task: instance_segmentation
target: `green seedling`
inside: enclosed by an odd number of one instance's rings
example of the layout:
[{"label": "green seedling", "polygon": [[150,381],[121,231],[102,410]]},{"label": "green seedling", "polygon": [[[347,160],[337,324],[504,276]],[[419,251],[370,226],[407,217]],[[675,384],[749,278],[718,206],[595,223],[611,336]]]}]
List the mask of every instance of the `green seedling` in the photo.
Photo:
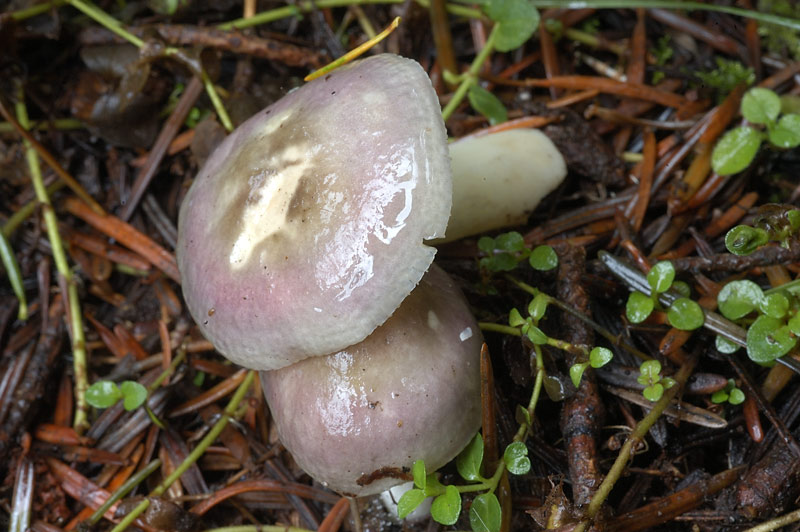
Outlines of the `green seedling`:
[{"label": "green seedling", "polygon": [[743,391],[737,387],[736,387],[734,379],[729,379],[726,387],[713,393],[711,398],[712,402],[718,404],[727,402],[733,405],[737,405],[743,403],[745,399],[745,395]]},{"label": "green seedling", "polygon": [[660,261],[651,268],[646,277],[650,290],[650,296],[636,290],[630,294],[626,304],[626,317],[632,323],[640,323],[647,319],[655,308],[657,308],[659,295],[672,288],[684,295],[673,302],[667,310],[667,319],[670,325],[681,330],[693,330],[702,326],[704,322],[704,314],[702,308],[694,301],[689,298],[689,287],[684,283],[675,281],[675,269],[670,261]]},{"label": "green seedling", "polygon": [[662,368],[660,362],[656,360],[650,360],[642,363],[640,367],[640,375],[636,380],[645,387],[642,393],[644,397],[652,402],[656,402],[662,397],[665,390],[670,388],[675,385],[674,379],[667,377],[663,377],[660,375]]},{"label": "green seedling", "polygon": [[800,114],[792,113],[781,114],[781,99],[773,90],[757,87],[746,92],[741,103],[741,113],[749,124],[729,130],[717,143],[712,154],[712,167],[719,175],[730,175],[742,171],[752,163],[761,145],[765,141],[777,148],[788,149],[800,146]]},{"label": "green seedling", "polygon": [[579,387],[583,375],[587,367],[591,366],[596,369],[604,366],[613,359],[613,354],[609,349],[602,347],[595,347],[589,352],[589,361],[574,364],[571,366],[569,371],[571,380],[576,389]]},{"label": "green seedling", "polygon": [[522,261],[527,260],[531,267],[540,271],[546,271],[555,268],[558,263],[558,258],[552,247],[544,245],[538,246],[532,250],[527,247],[521,234],[517,232],[509,232],[501,234],[494,238],[486,236],[482,237],[478,240],[478,249],[487,255],[479,260],[479,265],[483,270],[494,273],[514,270]]},{"label": "green seedling", "polygon": [[119,385],[111,381],[105,380],[95,382],[86,390],[86,400],[92,406],[98,408],[107,408],[112,406],[122,399],[124,408],[128,411],[134,410],[140,406],[146,401],[148,393],[146,388],[137,382],[133,381],[124,381]]}]

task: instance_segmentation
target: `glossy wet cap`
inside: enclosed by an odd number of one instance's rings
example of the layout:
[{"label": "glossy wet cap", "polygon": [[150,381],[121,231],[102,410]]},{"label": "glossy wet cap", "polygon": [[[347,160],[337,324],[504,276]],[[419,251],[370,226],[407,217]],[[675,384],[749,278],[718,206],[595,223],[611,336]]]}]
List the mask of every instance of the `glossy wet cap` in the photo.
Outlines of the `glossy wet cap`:
[{"label": "glossy wet cap", "polygon": [[242,124],[217,148],[197,176],[180,209],[177,255],[187,306],[206,337],[228,358],[244,367],[275,370],[310,356],[328,354],[359,342],[386,320],[416,285],[433,260],[435,250],[422,241],[443,235],[451,207],[451,182],[446,137],[439,104],[426,73],[416,62],[386,53],[350,64],[303,86]]},{"label": "glossy wet cap", "polygon": [[410,469],[415,459],[423,459],[429,471],[439,468],[455,457],[477,431],[480,424],[480,378],[479,359],[482,340],[478,327],[461,293],[446,274],[434,266],[388,321],[361,343],[329,356],[310,358],[283,369],[261,373],[263,388],[282,443],[307,473],[331,489],[350,496],[364,496],[378,493],[410,479]]}]

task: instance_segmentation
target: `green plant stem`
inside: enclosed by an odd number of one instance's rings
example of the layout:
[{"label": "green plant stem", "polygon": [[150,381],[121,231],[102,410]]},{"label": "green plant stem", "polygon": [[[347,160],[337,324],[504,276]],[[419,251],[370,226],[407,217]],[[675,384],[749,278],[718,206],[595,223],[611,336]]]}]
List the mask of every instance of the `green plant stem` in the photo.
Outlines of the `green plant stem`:
[{"label": "green plant stem", "polygon": [[676,384],[667,390],[661,398],[654,404],[652,409],[636,426],[620,449],[617,458],[595,493],[585,511],[585,519],[575,528],[574,532],[584,532],[590,521],[596,516],[615,484],[621,477],[633,453],[634,448],[646,435],[649,430],[655,423],[670,403],[676,397],[695,367],[696,359],[691,357],[687,362],[683,364],[674,377]]},{"label": "green plant stem", "polygon": [[178,366],[186,357],[186,351],[184,348],[180,348],[177,354],[172,361],[169,367],[159,375],[153,383],[147,388],[148,394],[152,393],[161,386],[162,383],[172,374]]},{"label": "green plant stem", "polygon": [[448,103],[442,111],[443,118],[446,122],[466,96],[471,86],[477,81],[480,70],[487,59],[494,50],[494,45],[499,29],[499,25],[495,24],[490,33],[482,50],[476,56],[461,82]]},{"label": "green plant stem", "polygon": [[546,298],[548,304],[551,304],[579,319],[591,327],[596,332],[608,340],[611,344],[620,348],[624,349],[638,358],[644,361],[653,359],[649,355],[622,341],[621,337],[615,335],[595,321],[556,298],[545,293],[528,284],[521,281],[510,275],[506,275],[506,279],[513,283],[522,290],[535,297],[540,294]]},{"label": "green plant stem", "polygon": [[22,321],[26,320],[28,315],[27,308],[27,301],[23,283],[23,278],[13,248],[8,240],[0,230],[0,258],[5,269],[10,283],[18,301],[18,319]]},{"label": "green plant stem", "polygon": [[513,336],[522,336],[522,333],[519,327],[513,327],[508,325],[504,325],[490,322],[479,322],[479,326],[482,331],[489,331],[496,332]]},{"label": "green plant stem", "polygon": [[306,529],[296,527],[279,525],[240,525],[236,526],[231,526],[205,530],[204,532],[313,532]]},{"label": "green plant stem", "polygon": [[[169,487],[201,457],[205,451],[219,436],[231,419],[255,378],[255,371],[250,370],[237,389],[219,419],[205,436],[178,467],[151,492],[150,496],[157,497],[163,495]],[[121,532],[133,523],[149,506],[149,499],[144,499],[113,528],[111,532]]]},{"label": "green plant stem", "polygon": [[[93,4],[80,0],[66,0],[70,5],[79,10],[106,28],[140,49],[145,45],[144,41],[126,30],[120,22]],[[195,65],[188,61],[182,61],[193,71],[198,67],[207,94],[221,122],[228,132],[233,131],[233,125],[216,90],[201,65]],[[172,56],[180,60],[184,56],[176,49],[168,46],[164,51],[165,55]]]},{"label": "green plant stem", "polygon": [[144,468],[132,476],[115,491],[92,515],[87,521],[93,525],[97,524],[112,505],[130,492],[152,473],[161,466],[161,459],[155,459]]},{"label": "green plant stem", "polygon": [[20,21],[40,15],[67,3],[67,0],[55,0],[50,2],[45,2],[26,8],[11,12],[10,15],[11,19],[15,21]]},{"label": "green plant stem", "polygon": [[695,10],[720,12],[745,18],[750,18],[762,22],[770,23],[791,28],[795,30],[800,30],[800,20],[793,19],[755,10],[711,4],[693,1],[673,0],[650,0],[639,2],[632,2],[628,0],[529,0],[533,6],[539,8],[555,8],[578,9],[590,8],[597,9],[627,9],[639,7],[684,10]]},{"label": "green plant stem", "polygon": [[[314,2],[307,0],[295,4],[265,11],[248,18],[242,18],[223,23],[217,26],[221,30],[242,29],[264,24],[290,17],[298,17],[315,9],[320,9],[377,4],[396,4],[401,3],[405,0],[321,0]],[[459,5],[449,4],[445,7],[450,14],[470,18],[485,18],[480,10]],[[427,8],[431,5],[428,0],[417,0],[417,4]]]},{"label": "green plant stem", "polygon": [[68,0],[69,4],[85,14],[109,30],[125,40],[133,44],[138,48],[143,48],[144,41],[126,30],[119,21],[109,15],[102,10],[91,3],[83,0]]},{"label": "green plant stem", "polygon": [[[40,121],[33,125],[32,129],[37,130],[66,130],[83,129],[87,126],[82,122],[73,118],[65,118],[49,121]],[[0,134],[9,133],[13,133],[15,130],[12,124],[7,122],[0,122]]]},{"label": "green plant stem", "polygon": [[[70,327],[72,343],[75,405],[74,429],[81,434],[88,426],[88,405],[84,394],[88,386],[87,363],[82,317],[76,284],[67,260],[63,244],[58,229],[58,222],[42,177],[38,156],[29,142],[23,141],[26,148],[26,157],[37,201],[41,204],[47,234],[51,245],[52,253],[57,270],[64,280],[67,287],[67,293],[62,295],[66,300],[70,313]],[[26,130],[31,126],[24,101],[24,95],[20,86],[15,109],[18,121]]]}]

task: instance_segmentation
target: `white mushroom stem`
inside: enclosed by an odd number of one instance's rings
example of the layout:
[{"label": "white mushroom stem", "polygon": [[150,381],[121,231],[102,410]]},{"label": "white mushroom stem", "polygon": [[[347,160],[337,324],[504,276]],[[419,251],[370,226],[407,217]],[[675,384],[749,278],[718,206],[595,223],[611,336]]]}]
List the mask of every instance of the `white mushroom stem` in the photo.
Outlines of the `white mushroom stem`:
[{"label": "white mushroom stem", "polygon": [[453,205],[445,236],[433,243],[443,243],[505,227],[523,224],[542,199],[560,185],[567,172],[566,164],[562,156],[550,139],[539,130],[531,129],[515,129],[480,137],[470,137],[450,143],[451,164],[453,175]]}]

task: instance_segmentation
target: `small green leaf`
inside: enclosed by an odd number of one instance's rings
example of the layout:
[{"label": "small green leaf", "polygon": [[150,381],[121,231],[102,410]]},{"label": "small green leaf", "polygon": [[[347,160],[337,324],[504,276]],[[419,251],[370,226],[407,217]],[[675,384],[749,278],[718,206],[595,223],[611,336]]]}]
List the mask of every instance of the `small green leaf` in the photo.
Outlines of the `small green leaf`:
[{"label": "small green leaf", "polygon": [[533,249],[529,258],[529,264],[535,269],[541,271],[548,271],[554,268],[558,265],[558,257],[552,246],[540,245]]},{"label": "small green leaf", "polygon": [[403,494],[397,504],[397,511],[399,519],[403,519],[416,509],[424,500],[426,496],[422,489],[411,489]]},{"label": "small green leaf", "polygon": [[496,246],[495,239],[487,236],[484,236],[479,239],[477,244],[480,251],[489,254],[493,253],[497,249]]},{"label": "small green leaf", "polygon": [[524,425],[531,426],[532,424],[530,413],[524,406],[518,404],[515,413],[515,418],[516,422],[520,425]]},{"label": "small green leaf", "polygon": [[635,324],[643,322],[652,312],[654,308],[654,302],[651,298],[639,291],[635,291],[630,294],[626,304],[626,317],[630,322]]},{"label": "small green leaf", "polygon": [[789,309],[790,303],[788,297],[784,294],[780,292],[774,292],[764,296],[760,303],[759,308],[762,313],[771,317],[780,319],[785,317]]},{"label": "small green leaf", "polygon": [[789,352],[797,344],[797,339],[789,330],[788,326],[784,325],[783,321],[766,315],[761,315],[749,327],[746,335],[747,353],[750,359],[758,363],[766,363],[771,362]]},{"label": "small green leaf", "polygon": [[651,268],[647,275],[647,281],[653,292],[658,293],[663,293],[669,289],[675,277],[675,271],[674,267],[670,261],[660,261]]},{"label": "small green leaf", "polygon": [[718,174],[723,176],[735,174],[747,168],[754,159],[763,138],[763,134],[754,128],[743,126],[728,131],[717,143],[712,153],[712,167]]},{"label": "small green leaf", "polygon": [[691,288],[687,282],[677,280],[673,282],[670,288],[676,292],[680,295],[684,297],[691,297]]},{"label": "small green leaf", "polygon": [[731,320],[736,320],[745,316],[758,307],[763,297],[763,291],[757,284],[749,280],[736,280],[725,285],[719,293],[717,298],[717,302],[720,312],[727,318]]},{"label": "small green leaf", "polygon": [[414,483],[416,487],[422,490],[426,490],[426,479],[427,475],[426,468],[425,464],[423,460],[419,459],[414,462],[412,466],[412,475]]},{"label": "small green leaf", "polygon": [[531,302],[528,307],[529,314],[534,321],[537,322],[543,318],[545,314],[547,308],[548,302],[548,297],[541,293],[538,293]]},{"label": "small green leaf", "polygon": [[660,381],[660,373],[662,368],[661,363],[657,360],[649,360],[644,362],[640,366],[640,375],[637,380],[640,384],[647,385]]},{"label": "small green leaf", "polygon": [[718,390],[711,395],[711,401],[716,404],[720,404],[725,402],[729,399],[729,395],[727,391],[723,389],[724,390]]},{"label": "small green leaf", "polygon": [[465,480],[472,481],[481,481],[482,477],[480,471],[484,450],[484,444],[480,433],[477,433],[461,453],[457,456],[456,463],[458,472]]},{"label": "small green leaf", "polygon": [[690,331],[699,328],[703,325],[705,317],[703,310],[698,303],[688,298],[681,297],[675,300],[670,306],[667,312],[667,321],[674,327],[680,330]]},{"label": "small green leaf", "polygon": [[525,243],[521,234],[517,232],[509,232],[498,235],[495,240],[496,249],[511,253],[521,251],[525,248]]},{"label": "small green leaf", "polygon": [[773,145],[780,148],[789,149],[800,146],[800,115],[796,114],[789,114],[781,117],[776,126],[768,129],[768,139]]},{"label": "small green leaf", "polygon": [[516,308],[512,308],[509,314],[509,325],[512,327],[518,327],[526,323],[526,319],[522,317],[520,313]]},{"label": "small green leaf", "polygon": [[664,389],[669,389],[676,385],[678,383],[673,378],[669,377],[665,377],[660,380],[660,383],[663,385]]},{"label": "small green leaf", "polygon": [[489,257],[483,257],[479,262],[482,267],[490,271],[495,272],[511,271],[516,268],[518,262],[517,258],[510,254],[501,252]]},{"label": "small green leaf", "polygon": [[489,0],[484,9],[489,18],[498,23],[495,47],[499,52],[507,52],[518,48],[530,38],[536,30],[539,24],[539,13],[528,0]]},{"label": "small green leaf", "polygon": [[128,411],[134,410],[140,406],[146,401],[148,392],[146,388],[137,382],[128,380],[121,383],[120,390],[124,399],[124,408]]},{"label": "small green leaf", "polygon": [[536,325],[530,324],[526,333],[527,337],[536,345],[546,345],[548,342],[548,336],[543,333]]},{"label": "small green leaf", "polygon": [[445,489],[445,493],[436,497],[433,501],[431,508],[431,515],[434,520],[439,523],[447,526],[455,524],[461,511],[461,497],[457,488],[452,485],[447,485]]},{"label": "small green leaf", "polygon": [[593,368],[599,368],[605,365],[613,359],[613,353],[607,348],[597,346],[599,347],[595,347],[590,351],[589,358],[590,363]]},{"label": "small green leaf", "polygon": [[445,486],[441,483],[437,477],[436,473],[429,473],[425,479],[425,484],[426,486],[424,490],[426,497],[433,496],[441,494],[445,492]]},{"label": "small green leaf", "polygon": [[652,385],[647,387],[643,391],[643,396],[651,402],[655,402],[659,400],[663,395],[664,389],[663,385],[659,383],[656,383]]},{"label": "small green leaf", "polygon": [[589,365],[589,363],[576,363],[569,368],[569,372],[571,380],[573,384],[576,389],[580,387],[580,383],[583,375],[586,369]]},{"label": "small green leaf", "polygon": [[781,108],[781,103],[780,98],[773,90],[757,87],[751,89],[746,92],[742,99],[741,106],[741,112],[745,119],[752,123],[761,124],[767,124],[774,121],[779,115]]},{"label": "small green leaf", "polygon": [[504,452],[503,459],[509,472],[513,474],[520,475],[526,474],[530,471],[531,465],[530,459],[528,457],[528,450],[524,443],[520,442],[513,442],[507,446]]},{"label": "small green leaf", "polygon": [[741,346],[733,342],[722,336],[717,335],[715,341],[715,346],[717,350],[721,353],[727,354],[731,354],[739,350]]},{"label": "small green leaf", "polygon": [[787,325],[790,331],[794,334],[800,336],[800,313],[795,313],[788,321]]},{"label": "small green leaf", "polygon": [[507,121],[507,111],[502,102],[493,94],[479,85],[472,85],[468,92],[468,99],[473,109],[477,111],[489,120],[490,125],[494,125]]},{"label": "small green leaf", "polygon": [[733,405],[737,405],[743,403],[746,397],[744,393],[741,389],[737,388],[733,388],[730,392],[728,402]]},{"label": "small green leaf", "polygon": [[471,527],[474,532],[499,532],[501,527],[502,519],[502,512],[500,504],[494,493],[483,493],[474,499],[470,508],[469,515],[470,523]]},{"label": "small green leaf", "polygon": [[94,383],[86,390],[86,401],[92,406],[98,408],[107,408],[112,406],[122,397],[122,393],[116,383],[106,380],[102,380]]},{"label": "small green leaf", "polygon": [[769,235],[765,230],[744,225],[740,225],[733,228],[726,234],[725,241],[725,245],[729,252],[738,255],[748,255],[769,241]]}]

